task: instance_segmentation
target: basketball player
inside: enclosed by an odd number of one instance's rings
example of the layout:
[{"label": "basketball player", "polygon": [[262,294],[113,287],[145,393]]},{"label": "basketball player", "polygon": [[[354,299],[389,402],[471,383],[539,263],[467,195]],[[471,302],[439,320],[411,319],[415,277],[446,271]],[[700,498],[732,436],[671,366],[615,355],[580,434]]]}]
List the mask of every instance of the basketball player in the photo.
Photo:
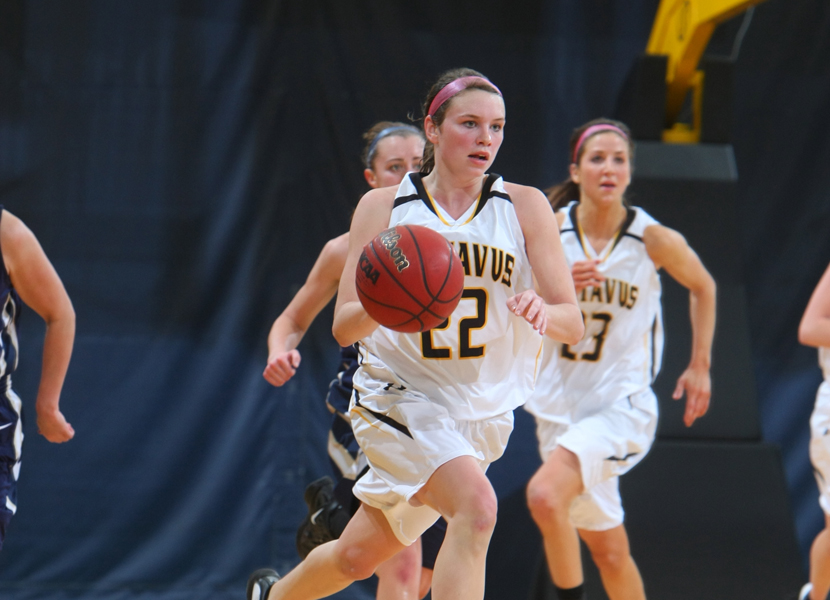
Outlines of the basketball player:
[{"label": "basketball player", "polygon": [[[355,494],[363,503],[338,540],[316,547],[298,567],[281,579],[271,570],[257,571],[248,582],[249,600],[308,600],[330,596],[353,582],[370,576],[377,566],[412,543],[443,514],[449,526],[435,565],[431,596],[436,600],[481,600],[484,595],[485,558],[496,517],[496,496],[484,472],[502,454],[513,425],[512,410],[523,402],[532,387],[543,333],[566,343],[576,343],[582,336],[583,326],[552,210],[539,190],[503,182],[499,176],[487,173],[502,143],[505,109],[499,89],[480,74],[466,68],[443,74],[424,101],[426,148],[420,174],[409,174],[397,189],[371,190],[359,203],[351,226],[349,252],[338,292],[333,331],[342,346],[359,341],[360,365],[356,373],[350,414],[355,434],[371,468],[355,485]],[[358,300],[353,277],[363,246],[385,228],[403,223],[425,225],[439,232],[455,245],[465,267],[465,290],[459,305],[444,326],[421,334],[401,334],[379,326],[367,314]],[[534,292],[531,264],[540,292]]]},{"label": "basketball player", "polygon": [[22,402],[12,388],[12,375],[18,364],[18,346],[17,323],[24,302],[46,322],[40,382],[35,405],[39,433],[52,443],[63,443],[73,438],[75,432],[59,410],[59,400],[74,341],[75,317],[73,307],[60,279],[33,234],[22,221],[0,206],[0,305],[2,309],[2,322],[0,326],[0,385],[3,391],[0,395],[0,549],[2,547],[8,525],[17,508],[17,483],[20,470],[23,433],[21,418]]},{"label": "basketball player", "polygon": [[687,394],[684,422],[688,427],[708,410],[710,391],[709,367],[715,320],[715,282],[680,233],[659,224],[642,209],[627,206],[623,198],[630,181],[634,147],[627,128],[622,123],[600,119],[579,127],[571,137],[570,178],[552,191],[550,198],[555,209],[570,201],[556,212],[565,254],[571,269],[586,328],[585,336],[576,344],[546,340],[539,380],[526,408],[535,416],[543,464],[530,481],[527,491],[529,509],[542,534],[548,565],[559,599],[584,599],[579,536],[588,545],[610,600],[645,599],[642,580],[630,554],[617,479],[644,458],[654,439],[657,422],[657,400],[650,387],[660,367],[662,340],[659,269],[663,269],[690,291],[693,343],[691,361],[677,383],[673,398]]},{"label": "basketball player", "polygon": [[810,455],[820,492],[819,503],[825,514],[825,527],[814,540],[810,553],[810,581],[802,587],[798,600],[826,600],[830,587],[830,438],[827,434],[830,427],[830,267],[829,265],[814,291],[805,311],[799,327],[799,341],[805,345],[818,347],[819,361],[825,380],[819,387],[813,412],[810,421],[811,432]]},{"label": "basketball player", "polygon": [[[337,480],[333,490],[330,478],[324,478],[310,484],[305,493],[310,512],[299,528],[297,539],[298,549],[303,559],[316,545],[337,538],[359,505],[352,492],[355,481],[366,467],[366,462],[354,437],[348,415],[352,389],[352,378],[357,366],[357,352],[353,345],[341,349],[341,367],[336,379],[331,382],[326,401],[333,418],[328,444],[328,452]],[[305,283],[273,325],[268,339],[269,357],[263,376],[272,385],[280,387],[294,375],[301,359],[297,346],[314,319],[335,295],[348,251],[349,233],[343,233],[325,245]],[[371,127],[363,136],[366,143],[362,156],[365,167],[364,178],[371,188],[398,185],[408,171],[417,171],[423,154],[424,142],[423,133],[415,127],[399,122],[382,121]],[[445,524],[441,521],[426,532],[422,539],[378,567],[377,600],[404,600],[424,597],[430,588],[434,562],[444,536]]]}]

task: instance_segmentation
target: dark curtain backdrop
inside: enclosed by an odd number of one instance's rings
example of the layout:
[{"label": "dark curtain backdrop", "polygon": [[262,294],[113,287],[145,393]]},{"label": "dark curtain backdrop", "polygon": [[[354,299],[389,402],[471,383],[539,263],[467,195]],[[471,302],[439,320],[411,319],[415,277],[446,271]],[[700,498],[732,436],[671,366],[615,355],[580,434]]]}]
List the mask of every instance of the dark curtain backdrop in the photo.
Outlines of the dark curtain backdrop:
[{"label": "dark curtain backdrop", "polygon": [[[337,349],[330,335],[331,310],[324,311],[302,343],[303,363],[296,377],[281,390],[262,381],[268,327],[301,284],[326,240],[346,230],[353,205],[363,192],[360,134],[376,120],[407,118],[437,74],[455,65],[478,68],[504,90],[509,120],[506,141],[494,169],[514,181],[545,187],[566,175],[568,132],[585,120],[614,113],[620,88],[635,56],[644,49],[658,0],[411,3],[314,1],[0,1],[0,201],[32,227],[64,281],[78,313],[78,336],[61,406],[78,432],[72,443],[53,447],[37,435],[33,417],[43,325],[31,311],[23,315],[21,368],[15,380],[28,416],[19,505],[0,559],[0,597],[14,599],[240,598],[248,572],[266,564],[285,570],[295,563],[294,536],[306,483],[329,472],[324,447],[329,418],[322,400],[337,363]],[[795,328],[807,299],[830,256],[827,116],[830,100],[830,10],[824,0],[770,0],[757,8],[737,58],[734,136],[744,217],[742,233],[754,351],[765,438],[782,444],[802,542],[809,543],[821,520],[806,454],[807,420],[819,378],[814,351],[798,347]],[[530,420],[522,416],[513,439],[509,463],[496,464],[490,474],[502,498],[521,488],[538,462]],[[718,28],[712,51],[730,54],[741,19]],[[366,585],[341,593],[342,599],[371,597]]]}]

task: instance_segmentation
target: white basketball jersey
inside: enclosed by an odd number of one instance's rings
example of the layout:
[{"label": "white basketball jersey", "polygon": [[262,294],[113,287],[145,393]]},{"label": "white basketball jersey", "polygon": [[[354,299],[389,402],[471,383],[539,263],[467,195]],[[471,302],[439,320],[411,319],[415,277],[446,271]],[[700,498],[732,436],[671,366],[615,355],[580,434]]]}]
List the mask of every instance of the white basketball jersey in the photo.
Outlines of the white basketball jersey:
[{"label": "white basketball jersey", "polygon": [[820,347],[819,346],[818,351],[819,365],[822,370],[824,379],[830,383],[830,348]]},{"label": "white basketball jersey", "polygon": [[490,174],[486,180],[480,197],[459,219],[453,219],[428,195],[418,174],[410,173],[402,182],[398,190],[389,225],[414,224],[426,226],[440,233],[453,244],[461,259],[465,272],[465,287],[459,305],[444,325],[425,333],[405,334],[380,327],[370,336],[360,341],[360,366],[353,381],[357,392],[372,381],[385,381],[423,394],[432,401],[443,405],[456,420],[479,420],[502,414],[522,404],[533,387],[543,339],[524,319],[513,314],[506,306],[506,299],[533,287],[523,234],[512,203],[499,176]]},{"label": "white basketball jersey", "polygon": [[642,238],[645,228],[658,222],[640,208],[629,208],[627,219],[617,236],[599,254],[591,247],[576,218],[576,201],[562,209],[566,216],[560,230],[568,266],[577,261],[600,259],[598,269],[606,279],[599,287],[588,287],[578,294],[579,305],[584,317],[585,333],[581,341],[571,346],[545,337],[543,358],[535,390],[526,408],[539,418],[569,424],[595,413],[614,402],[650,386],[660,369],[663,341],[661,314],[661,283],[655,266],[648,255]]}]

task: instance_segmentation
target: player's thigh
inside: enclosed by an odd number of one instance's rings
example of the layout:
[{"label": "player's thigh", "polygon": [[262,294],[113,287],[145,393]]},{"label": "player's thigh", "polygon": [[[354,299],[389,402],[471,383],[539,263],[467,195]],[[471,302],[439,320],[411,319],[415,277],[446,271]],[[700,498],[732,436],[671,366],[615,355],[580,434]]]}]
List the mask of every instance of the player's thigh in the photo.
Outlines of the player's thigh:
[{"label": "player's thigh", "polygon": [[433,508],[449,520],[461,512],[472,512],[491,516],[494,523],[497,504],[496,496],[492,486],[475,457],[465,455],[453,459],[441,465],[432,475],[428,481],[415,496],[416,500]]}]

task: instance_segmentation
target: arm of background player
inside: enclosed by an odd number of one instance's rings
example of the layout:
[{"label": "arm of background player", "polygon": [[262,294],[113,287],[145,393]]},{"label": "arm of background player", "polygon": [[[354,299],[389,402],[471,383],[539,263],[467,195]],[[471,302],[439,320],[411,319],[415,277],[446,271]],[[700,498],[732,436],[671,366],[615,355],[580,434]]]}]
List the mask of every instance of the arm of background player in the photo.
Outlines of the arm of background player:
[{"label": "arm of background player", "polygon": [[685,390],[687,398],[684,420],[685,426],[690,427],[696,419],[704,415],[708,410],[711,393],[710,365],[716,315],[716,285],[714,280],[681,234],[669,228],[659,225],[653,225],[646,228],[643,238],[648,254],[658,268],[662,267],[679,283],[690,291],[690,314],[692,330],[692,352],[689,365],[678,380],[673,396],[675,400],[681,399]]},{"label": "arm of background player", "polygon": [[798,335],[800,343],[810,346],[819,347],[830,347],[830,264],[819,282],[810,299],[800,323]]},{"label": "arm of background player", "polygon": [[338,343],[342,346],[350,345],[369,335],[380,325],[369,317],[359,300],[355,284],[355,275],[357,266],[363,247],[379,233],[388,227],[396,188],[371,189],[360,201],[355,211],[349,235],[349,251],[340,281],[334,315],[333,334]]},{"label": "arm of background player", "polygon": [[538,296],[534,290],[528,290],[508,300],[508,308],[522,315],[542,333],[556,340],[569,344],[576,344],[584,335],[584,325],[577,301],[572,277],[565,258],[559,235],[559,227],[557,219],[544,195],[538,189],[512,184],[505,184],[512,199],[524,236],[528,256],[539,291]]},{"label": "arm of background player", "polygon": [[59,277],[32,232],[14,215],[4,211],[0,220],[0,246],[11,281],[23,301],[46,322],[40,382],[36,402],[37,422],[40,433],[51,442],[66,442],[74,436],[74,430],[64,417],[59,408],[60,395],[73,348],[75,329],[75,314],[70,300]]},{"label": "arm of background player", "polygon": [[263,376],[270,384],[280,387],[295,374],[302,357],[296,348],[313,321],[320,312],[330,301],[336,293],[348,249],[348,234],[344,234],[327,242],[315,263],[306,281],[286,308],[274,322],[268,337],[268,357]]}]

